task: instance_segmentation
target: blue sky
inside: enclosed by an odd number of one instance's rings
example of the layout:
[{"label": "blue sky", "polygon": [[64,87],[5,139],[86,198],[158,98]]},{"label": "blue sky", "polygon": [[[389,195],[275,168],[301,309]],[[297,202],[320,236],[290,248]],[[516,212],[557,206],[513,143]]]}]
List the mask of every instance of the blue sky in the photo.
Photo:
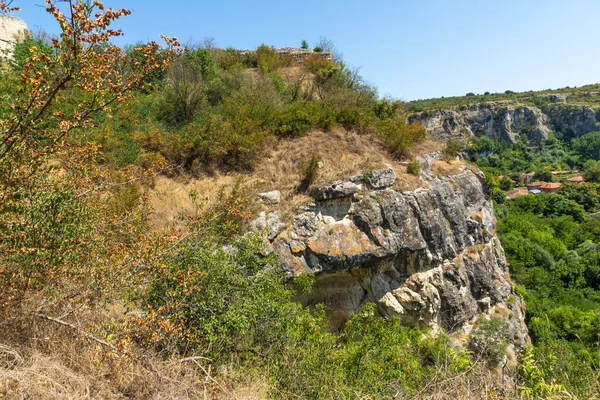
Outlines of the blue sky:
[{"label": "blue sky", "polygon": [[[278,47],[299,45],[302,38],[313,44],[322,36],[331,38],[349,66],[360,67],[361,76],[378,88],[380,94],[403,100],[491,92],[538,90],[600,82],[600,0],[382,0],[360,1],[351,0],[257,1],[229,0],[218,1],[176,0],[106,0],[106,6],[131,8],[135,12],[118,23],[126,35],[120,44],[156,39],[159,33],[176,36],[182,41],[199,41],[208,36],[213,36],[220,47],[255,48],[262,43]],[[56,26],[39,5],[43,0],[14,0],[23,10],[16,15],[26,20],[32,30],[39,26],[50,32],[55,31]]]}]

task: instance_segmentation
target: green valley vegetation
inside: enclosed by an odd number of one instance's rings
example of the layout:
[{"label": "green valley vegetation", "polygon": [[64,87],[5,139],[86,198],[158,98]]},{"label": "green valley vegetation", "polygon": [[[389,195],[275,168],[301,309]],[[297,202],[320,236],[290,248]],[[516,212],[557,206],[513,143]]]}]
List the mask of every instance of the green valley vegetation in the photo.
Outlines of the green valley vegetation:
[{"label": "green valley vegetation", "polygon": [[[580,393],[582,397],[595,397],[598,392],[598,378],[600,327],[600,268],[599,262],[600,224],[597,213],[600,209],[600,182],[596,175],[600,154],[598,144],[600,132],[590,132],[578,138],[558,139],[554,137],[538,146],[529,147],[521,141],[509,146],[484,137],[473,139],[468,151],[471,157],[484,170],[496,205],[495,209],[498,219],[498,232],[509,262],[511,274],[527,304],[527,320],[536,355],[547,378],[561,383],[569,390]],[[549,180],[562,181],[563,185],[554,193],[529,194],[507,199],[504,194],[515,185],[523,185],[524,172],[535,172],[534,178],[544,176]],[[586,178],[584,182],[569,182],[568,178],[581,173]]]}]

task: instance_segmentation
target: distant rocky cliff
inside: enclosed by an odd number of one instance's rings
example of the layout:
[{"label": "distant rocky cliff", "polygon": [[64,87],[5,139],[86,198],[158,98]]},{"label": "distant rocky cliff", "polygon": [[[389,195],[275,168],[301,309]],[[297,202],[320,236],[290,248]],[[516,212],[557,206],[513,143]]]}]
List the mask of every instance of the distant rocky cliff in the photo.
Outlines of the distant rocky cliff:
[{"label": "distant rocky cliff", "polygon": [[[447,139],[453,137],[484,136],[511,143],[516,142],[520,137],[532,140],[546,140],[550,130],[564,133],[570,136],[580,136],[586,133],[600,129],[600,112],[590,107],[558,103],[546,106],[543,110],[535,106],[514,104],[509,101],[478,104],[451,109],[428,111],[409,116],[409,122],[421,122],[430,136],[437,139]],[[553,100],[561,102],[560,97]]]},{"label": "distant rocky cliff", "polygon": [[12,16],[0,15],[0,56],[10,55],[14,46],[15,38],[23,34],[28,31],[27,24],[23,20]]},{"label": "distant rocky cliff", "polygon": [[302,275],[313,275],[315,279],[311,294],[302,296],[301,301],[306,304],[325,303],[332,325],[338,326],[367,301],[374,301],[382,317],[398,316],[408,325],[437,329],[441,327],[453,332],[468,333],[475,322],[484,315],[502,318],[508,323],[512,342],[521,347],[529,340],[524,321],[524,304],[511,285],[503,250],[495,232],[495,218],[482,173],[464,164],[448,176],[438,176],[431,167],[438,161],[431,155],[422,159],[424,188],[402,192],[392,189],[397,176],[392,168],[373,171],[346,181],[339,181],[315,188],[311,193],[316,202],[304,206],[287,227],[281,222],[278,210],[263,214],[255,223],[255,229],[265,229],[272,247],[280,256],[281,266],[289,280]]}]

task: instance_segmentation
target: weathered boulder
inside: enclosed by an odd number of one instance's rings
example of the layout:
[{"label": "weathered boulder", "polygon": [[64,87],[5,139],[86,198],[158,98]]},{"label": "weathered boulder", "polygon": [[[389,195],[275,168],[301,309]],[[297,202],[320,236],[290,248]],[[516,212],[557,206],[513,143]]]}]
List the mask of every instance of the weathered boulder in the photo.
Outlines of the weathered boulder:
[{"label": "weathered boulder", "polygon": [[311,194],[317,201],[333,199],[350,196],[360,191],[360,187],[356,184],[352,182],[335,181],[330,184],[326,186],[318,187],[314,188],[311,192]]},{"label": "weathered boulder", "polygon": [[392,167],[388,167],[387,169],[379,169],[371,171],[363,175],[363,180],[367,187],[371,189],[384,189],[393,186],[396,180],[396,173]]},{"label": "weathered boulder", "polygon": [[281,199],[281,192],[277,190],[273,190],[273,191],[264,192],[262,193],[258,193],[258,197],[266,204],[271,205],[277,205],[280,203]]},{"label": "weathered boulder", "polygon": [[250,227],[251,231],[257,232],[265,235],[268,240],[272,240],[276,238],[279,233],[285,228],[285,224],[281,220],[281,211],[275,211],[267,214],[264,212],[260,212],[258,218],[251,222]]}]

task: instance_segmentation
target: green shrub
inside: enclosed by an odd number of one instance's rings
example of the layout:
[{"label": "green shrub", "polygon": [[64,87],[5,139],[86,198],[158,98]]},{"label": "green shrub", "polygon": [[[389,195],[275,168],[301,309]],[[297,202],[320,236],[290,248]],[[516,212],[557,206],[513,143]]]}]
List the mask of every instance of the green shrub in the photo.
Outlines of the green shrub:
[{"label": "green shrub", "polygon": [[463,143],[461,139],[455,138],[450,138],[446,143],[445,147],[442,151],[442,155],[445,160],[448,161],[455,159],[460,151],[463,149]]},{"label": "green shrub", "polygon": [[492,318],[493,319],[481,319],[479,326],[475,328],[471,334],[471,341],[470,345],[475,354],[484,357],[491,365],[496,366],[500,364],[504,358],[507,349],[508,325],[504,320]]},{"label": "green shrub", "polygon": [[312,183],[318,178],[319,168],[322,158],[319,154],[314,154],[305,164],[302,169],[302,175],[303,177],[298,189],[299,192],[306,192]]},{"label": "green shrub", "polygon": [[198,69],[201,75],[207,80],[209,80],[215,76],[218,72],[217,64],[210,50],[202,48],[196,50],[190,51],[185,55]]},{"label": "green shrub", "polygon": [[497,204],[503,204],[506,199],[506,195],[504,191],[499,189],[493,189],[491,192],[491,197],[493,201]]},{"label": "green shrub", "polygon": [[424,140],[426,136],[426,132],[421,124],[407,124],[403,119],[397,118],[399,119],[384,120],[377,123],[378,134],[388,149],[396,156],[400,158],[408,156],[410,149],[414,144]]},{"label": "green shrub", "polygon": [[511,178],[504,176],[499,182],[499,187],[504,191],[508,191],[514,188],[514,184]]},{"label": "green shrub", "polygon": [[298,137],[305,134],[315,125],[313,115],[311,112],[311,108],[304,102],[295,102],[284,108],[278,115],[275,133],[282,136]]},{"label": "green shrub", "polygon": [[289,56],[285,56],[280,54],[274,49],[262,43],[257,49],[255,53],[257,66],[262,72],[266,73],[271,72],[279,68],[291,65],[293,59]]},{"label": "green shrub", "polygon": [[384,98],[374,103],[374,112],[376,116],[380,119],[390,119],[396,117],[399,111],[401,105],[398,101],[394,101]]},{"label": "green shrub", "polygon": [[[222,49],[211,49],[211,53],[215,59],[219,68],[225,71],[230,71],[235,69],[238,67],[243,66],[243,64],[246,60],[244,56],[240,52],[240,51],[233,48],[228,48],[224,50]],[[257,67],[254,64],[253,67]]]},{"label": "green shrub", "polygon": [[[18,71],[22,70],[25,63],[29,61],[32,55],[31,48],[37,48],[37,54],[45,54],[49,56],[54,55],[54,49],[52,45],[40,37],[33,37],[30,33],[26,33],[19,36],[16,41],[12,54],[12,58],[9,59],[9,63],[11,67]],[[34,68],[38,69],[42,67],[43,63],[35,61]],[[4,56],[2,53],[0,56]]]},{"label": "green shrub", "polygon": [[338,123],[347,130],[353,130],[360,134],[369,133],[374,130],[375,121],[376,119],[370,109],[355,105],[353,106],[343,106],[338,112],[336,119],[337,123]]},{"label": "green shrub", "polygon": [[408,173],[415,176],[419,176],[421,171],[421,164],[417,161],[412,161],[414,162],[410,162],[407,166],[407,173]]},{"label": "green shrub", "polygon": [[159,339],[155,343],[161,351],[171,354],[203,354],[212,358],[221,358],[230,353],[257,351],[283,339],[282,328],[297,307],[291,300],[292,292],[281,284],[276,261],[273,257],[262,257],[255,252],[261,239],[248,237],[235,243],[235,251],[230,251],[205,244],[187,242],[180,247],[176,257],[169,259],[166,266],[157,270],[156,275],[143,297],[149,307],[145,328],[158,334]]},{"label": "green shrub", "polygon": [[161,94],[160,118],[171,125],[179,125],[192,122],[201,108],[205,105],[207,100],[204,91],[204,84],[200,66],[195,63],[191,59],[184,57],[172,63],[167,74],[166,81]]}]

